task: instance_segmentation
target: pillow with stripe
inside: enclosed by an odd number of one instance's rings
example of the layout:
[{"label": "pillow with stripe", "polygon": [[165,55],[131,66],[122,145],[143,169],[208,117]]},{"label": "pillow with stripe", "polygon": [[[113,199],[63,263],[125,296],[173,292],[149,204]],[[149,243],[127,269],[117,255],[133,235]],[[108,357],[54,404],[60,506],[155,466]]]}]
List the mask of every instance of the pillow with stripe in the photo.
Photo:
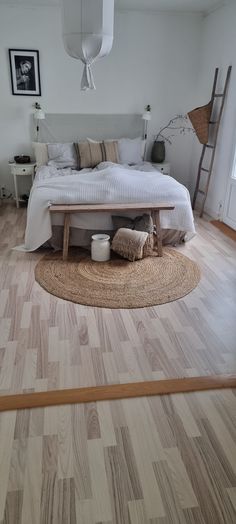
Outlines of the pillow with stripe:
[{"label": "pillow with stripe", "polygon": [[103,149],[104,153],[104,157],[105,161],[111,162],[114,163],[119,163],[118,145],[118,141],[104,141],[102,144]]},{"label": "pillow with stripe", "polygon": [[85,142],[80,142],[76,144],[76,148],[79,159],[79,161],[80,169],[87,168],[91,168],[95,167],[100,163],[104,161],[103,154],[102,144],[98,142],[94,142],[84,141]]}]

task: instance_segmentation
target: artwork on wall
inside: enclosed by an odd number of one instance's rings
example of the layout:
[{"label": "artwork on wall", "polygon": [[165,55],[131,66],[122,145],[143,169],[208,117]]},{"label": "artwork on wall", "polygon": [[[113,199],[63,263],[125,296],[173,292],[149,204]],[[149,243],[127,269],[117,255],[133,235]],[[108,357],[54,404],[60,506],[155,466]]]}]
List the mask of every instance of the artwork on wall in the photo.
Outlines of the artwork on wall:
[{"label": "artwork on wall", "polygon": [[40,74],[39,63],[39,52],[36,50],[29,50],[9,49],[9,55],[11,76],[12,92],[13,95],[36,96],[41,96]]}]

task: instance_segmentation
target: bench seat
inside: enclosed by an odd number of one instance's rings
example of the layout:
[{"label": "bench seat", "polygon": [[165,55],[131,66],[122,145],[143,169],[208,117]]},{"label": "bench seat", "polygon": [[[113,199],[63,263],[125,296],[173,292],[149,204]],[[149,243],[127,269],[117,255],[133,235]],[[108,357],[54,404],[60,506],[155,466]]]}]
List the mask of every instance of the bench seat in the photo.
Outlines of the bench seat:
[{"label": "bench seat", "polygon": [[156,204],[151,202],[147,203],[118,203],[96,204],[83,204],[61,205],[51,205],[49,209],[50,213],[63,213],[64,215],[63,251],[63,260],[67,260],[69,243],[70,219],[70,215],[74,213],[87,213],[123,211],[137,211],[150,212],[155,226],[156,226],[157,246],[158,256],[162,256],[162,235],[160,223],[160,212],[164,210],[172,210],[176,207],[171,203],[160,203]]}]

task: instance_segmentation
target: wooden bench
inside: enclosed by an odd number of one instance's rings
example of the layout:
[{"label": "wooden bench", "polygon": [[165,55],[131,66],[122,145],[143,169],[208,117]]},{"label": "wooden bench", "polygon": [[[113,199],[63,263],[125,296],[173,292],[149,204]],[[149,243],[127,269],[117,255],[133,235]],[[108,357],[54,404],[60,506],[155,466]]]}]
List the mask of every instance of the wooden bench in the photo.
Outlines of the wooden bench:
[{"label": "wooden bench", "polygon": [[69,243],[70,217],[71,213],[85,213],[108,212],[120,211],[124,212],[133,211],[151,212],[153,222],[156,227],[158,256],[162,256],[162,235],[160,223],[160,211],[165,210],[173,210],[175,206],[170,203],[161,203],[157,204],[153,203],[132,203],[128,204],[122,203],[118,204],[113,203],[109,204],[91,204],[61,205],[51,205],[49,209],[51,213],[64,213],[64,223],[63,246],[63,260],[67,260]]}]

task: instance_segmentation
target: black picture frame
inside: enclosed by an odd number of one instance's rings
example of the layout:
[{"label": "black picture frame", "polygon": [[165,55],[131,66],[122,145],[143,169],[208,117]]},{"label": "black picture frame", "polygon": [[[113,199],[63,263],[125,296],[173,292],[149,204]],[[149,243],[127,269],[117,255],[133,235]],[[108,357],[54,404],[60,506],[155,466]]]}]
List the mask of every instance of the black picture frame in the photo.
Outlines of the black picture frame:
[{"label": "black picture frame", "polygon": [[19,96],[41,96],[40,66],[39,63],[39,51],[35,50],[9,49],[9,57],[11,78],[12,94]]}]

